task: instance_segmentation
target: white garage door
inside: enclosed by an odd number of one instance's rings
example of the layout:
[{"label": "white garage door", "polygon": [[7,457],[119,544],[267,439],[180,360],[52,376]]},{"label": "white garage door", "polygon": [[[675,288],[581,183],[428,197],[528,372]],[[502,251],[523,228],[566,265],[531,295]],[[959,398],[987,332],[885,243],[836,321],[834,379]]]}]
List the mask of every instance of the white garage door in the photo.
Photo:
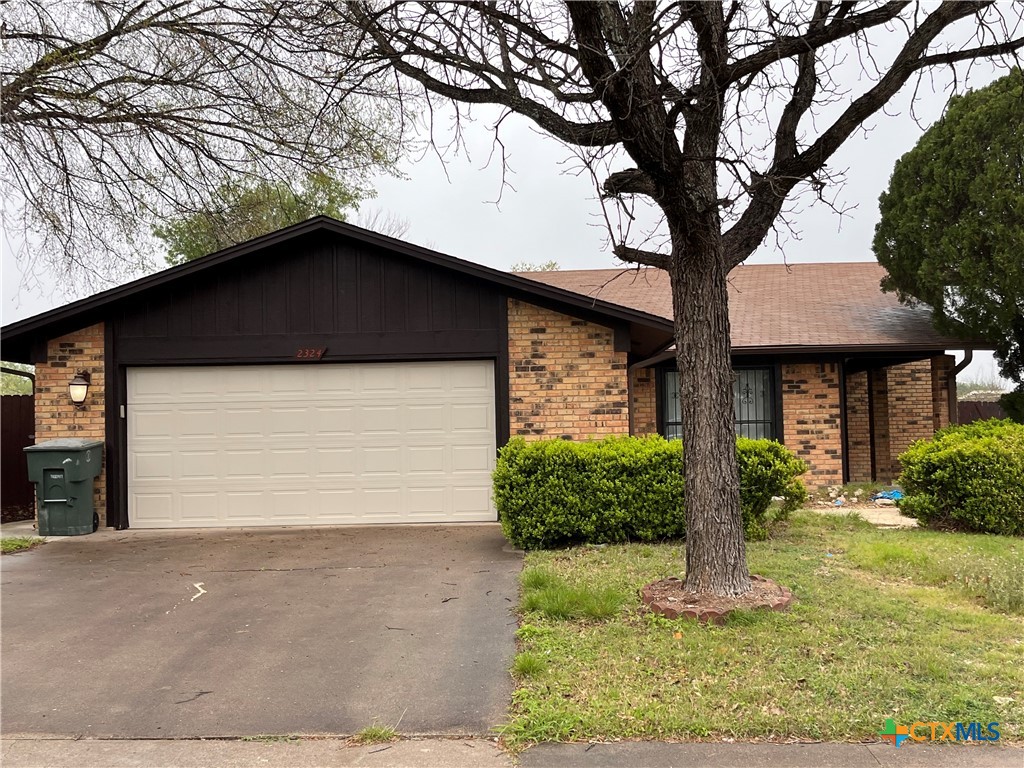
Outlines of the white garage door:
[{"label": "white garage door", "polygon": [[468,521],[495,521],[489,486],[495,458],[494,368],[492,362],[452,362],[153,368],[128,370],[128,481],[130,526],[141,528]]}]

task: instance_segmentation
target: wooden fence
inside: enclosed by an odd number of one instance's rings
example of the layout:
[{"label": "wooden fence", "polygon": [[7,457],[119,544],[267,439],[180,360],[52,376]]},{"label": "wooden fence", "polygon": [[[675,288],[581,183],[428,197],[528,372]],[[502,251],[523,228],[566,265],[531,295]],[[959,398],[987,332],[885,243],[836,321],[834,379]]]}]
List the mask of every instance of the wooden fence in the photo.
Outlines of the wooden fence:
[{"label": "wooden fence", "polygon": [[0,506],[4,510],[27,507],[31,508],[34,502],[33,487],[28,478],[26,459],[23,449],[34,442],[34,399],[32,395],[5,395],[0,398]]},{"label": "wooden fence", "polygon": [[998,402],[994,401],[970,401],[962,400],[958,402],[958,424],[966,424],[975,421],[993,418],[1006,418],[1006,415]]}]

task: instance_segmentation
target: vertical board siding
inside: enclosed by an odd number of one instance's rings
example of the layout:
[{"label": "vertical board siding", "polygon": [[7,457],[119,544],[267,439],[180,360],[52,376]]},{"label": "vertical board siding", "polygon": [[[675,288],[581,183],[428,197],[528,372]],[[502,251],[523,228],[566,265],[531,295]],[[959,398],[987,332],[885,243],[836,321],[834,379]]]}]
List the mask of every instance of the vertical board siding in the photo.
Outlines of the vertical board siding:
[{"label": "vertical board siding", "polygon": [[292,359],[297,348],[327,346],[329,359],[340,360],[380,356],[499,355],[506,341],[502,337],[504,300],[494,285],[368,245],[312,236],[301,242],[249,256],[246,262],[195,274],[186,280],[175,282],[127,307],[117,323],[118,362],[124,365],[186,360],[220,362],[244,361],[256,357],[265,360]]},{"label": "vertical board siding", "polygon": [[26,458],[23,449],[34,443],[34,399],[32,395],[4,395],[0,400],[0,429],[2,433],[0,456],[0,505],[4,510],[13,509],[31,508],[34,502],[34,491],[28,475]]}]

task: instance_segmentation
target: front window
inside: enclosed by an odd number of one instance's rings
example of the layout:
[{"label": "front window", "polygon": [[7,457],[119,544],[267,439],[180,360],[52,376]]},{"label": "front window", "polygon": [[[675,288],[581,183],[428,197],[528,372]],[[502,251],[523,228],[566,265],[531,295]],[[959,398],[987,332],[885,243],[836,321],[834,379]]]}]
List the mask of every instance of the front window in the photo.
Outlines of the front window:
[{"label": "front window", "polygon": [[[735,428],[738,435],[754,439],[776,439],[778,435],[774,375],[774,370],[770,367],[737,369],[733,392],[734,400]],[[662,403],[663,433],[668,439],[682,439],[682,417],[679,396],[679,373],[674,370],[666,370],[664,374]]]}]

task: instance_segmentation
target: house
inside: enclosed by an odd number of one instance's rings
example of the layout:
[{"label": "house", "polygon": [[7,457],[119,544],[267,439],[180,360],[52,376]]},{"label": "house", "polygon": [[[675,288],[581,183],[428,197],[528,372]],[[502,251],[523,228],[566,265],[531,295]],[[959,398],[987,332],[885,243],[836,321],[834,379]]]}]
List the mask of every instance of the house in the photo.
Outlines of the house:
[{"label": "house", "polygon": [[[3,327],[3,358],[36,365],[36,441],[72,436],[103,439],[106,465],[96,487],[96,505],[108,526],[145,528],[494,520],[489,490],[496,449],[513,436],[587,439],[625,433],[679,434],[668,279],[656,270],[600,270],[507,274],[321,217]],[[926,310],[903,307],[878,289],[881,267],[865,264],[743,266],[733,272],[731,295],[738,432],[779,439],[807,461],[811,486],[893,477],[899,450],[948,422],[955,374],[946,350],[960,345],[932,330]],[[78,407],[69,400],[69,382],[82,373],[90,388]]]}]

